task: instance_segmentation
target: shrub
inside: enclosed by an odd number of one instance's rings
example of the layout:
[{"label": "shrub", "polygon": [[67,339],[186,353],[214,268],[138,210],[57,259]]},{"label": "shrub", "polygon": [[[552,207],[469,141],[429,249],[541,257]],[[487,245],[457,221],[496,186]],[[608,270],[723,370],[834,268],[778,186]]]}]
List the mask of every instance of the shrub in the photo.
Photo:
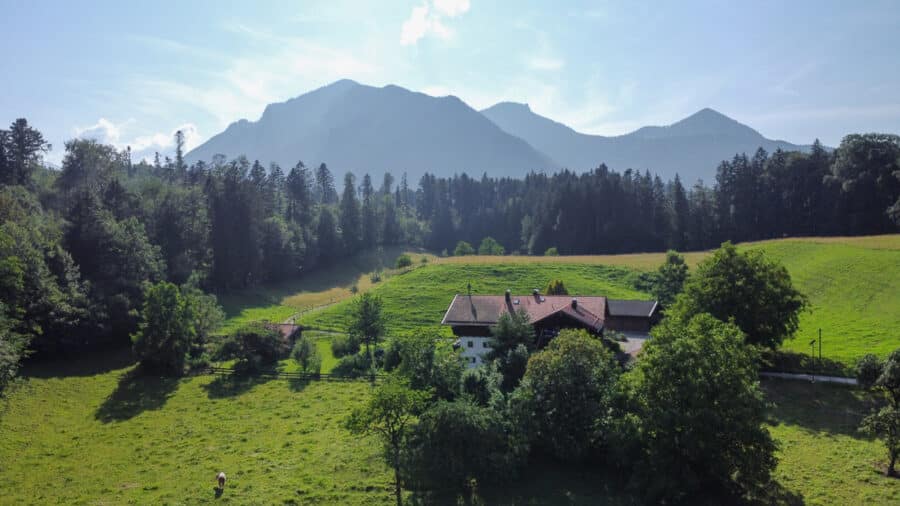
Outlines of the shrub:
[{"label": "shrub", "polygon": [[544,256],[560,256],[556,247],[550,247],[544,252]]},{"label": "shrub", "polygon": [[878,379],[882,372],[883,364],[879,358],[872,354],[867,354],[859,360],[856,369],[856,375],[859,385],[865,388],[871,388]]},{"label": "shrub", "polygon": [[423,255],[421,258],[420,263],[423,265],[427,264],[429,262],[428,257]]},{"label": "shrub", "polygon": [[409,267],[412,265],[412,260],[409,255],[404,253],[397,257],[396,262],[396,268],[401,269]]},{"label": "shrub", "polygon": [[503,255],[505,251],[504,247],[491,237],[485,237],[482,241],[479,247],[478,251],[479,255],[491,255],[498,256]]},{"label": "shrub", "polygon": [[569,293],[566,288],[563,281],[558,279],[554,279],[549,282],[545,292],[549,295],[568,295]]},{"label": "shrub", "polygon": [[359,340],[347,335],[338,335],[331,339],[331,346],[332,354],[336,357],[340,358],[349,355],[358,353],[360,348],[360,344]]},{"label": "shrub", "polygon": [[370,373],[371,365],[369,358],[365,354],[357,353],[356,354],[348,355],[340,359],[332,371],[332,375],[350,378],[358,378],[366,376]]},{"label": "shrub", "polygon": [[223,341],[220,355],[224,358],[237,358],[236,370],[256,372],[267,366],[274,364],[278,360],[286,356],[289,350],[288,345],[280,332],[260,323],[252,323],[241,328]]},{"label": "shrub", "polygon": [[295,344],[290,356],[299,364],[302,371],[318,375],[321,369],[321,359],[315,341],[308,337],[301,337]]},{"label": "shrub", "polygon": [[185,367],[187,357],[197,333],[194,324],[195,316],[194,305],[190,299],[184,296],[177,286],[168,282],[161,282],[147,287],[138,331],[132,337],[134,351],[144,366],[152,369],[169,371],[180,375]]},{"label": "shrub", "polygon": [[459,241],[456,246],[453,252],[454,256],[461,256],[474,255],[475,251],[471,244],[465,241]]},{"label": "shrub", "polygon": [[359,289],[358,290],[358,286],[355,282],[352,286],[351,284],[350,291],[353,295],[354,294],[358,293]]},{"label": "shrub", "polygon": [[381,271],[374,271],[374,272],[370,274],[370,280],[373,284],[376,283],[380,282],[382,279],[382,275]]}]

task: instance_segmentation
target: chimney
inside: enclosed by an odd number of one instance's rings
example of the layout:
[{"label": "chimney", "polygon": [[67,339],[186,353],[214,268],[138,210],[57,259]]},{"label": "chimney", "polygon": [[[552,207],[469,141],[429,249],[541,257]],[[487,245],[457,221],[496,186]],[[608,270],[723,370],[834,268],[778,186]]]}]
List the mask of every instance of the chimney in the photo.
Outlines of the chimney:
[{"label": "chimney", "polygon": [[511,304],[511,290],[509,289],[507,289],[505,293],[505,300],[508,305]]},{"label": "chimney", "polygon": [[578,302],[577,298],[573,298],[571,304],[571,305],[573,309],[577,309],[578,303]]}]

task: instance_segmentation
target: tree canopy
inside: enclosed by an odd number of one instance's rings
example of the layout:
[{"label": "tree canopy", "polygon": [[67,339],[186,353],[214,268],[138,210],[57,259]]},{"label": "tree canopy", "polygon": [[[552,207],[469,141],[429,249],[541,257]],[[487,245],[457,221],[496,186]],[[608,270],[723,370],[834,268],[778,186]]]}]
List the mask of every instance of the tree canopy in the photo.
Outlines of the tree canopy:
[{"label": "tree canopy", "polygon": [[697,314],[707,313],[723,321],[733,321],[745,335],[748,343],[774,348],[781,344],[784,339],[792,337],[799,324],[799,314],[807,306],[806,298],[794,288],[789,274],[784,266],[771,261],[759,250],[738,251],[732,243],[726,242],[708,258],[700,263],[670,312],[675,313],[685,320]]},{"label": "tree canopy", "polygon": [[765,427],[765,401],[759,385],[755,351],[745,345],[742,333],[737,326],[719,321],[706,313],[685,320],[668,317],[653,330],[653,339],[647,342],[633,372],[633,400],[636,404],[646,458],[637,477],[652,499],[687,500],[693,495],[706,493],[742,496],[768,484],[776,463],[774,443]]}]

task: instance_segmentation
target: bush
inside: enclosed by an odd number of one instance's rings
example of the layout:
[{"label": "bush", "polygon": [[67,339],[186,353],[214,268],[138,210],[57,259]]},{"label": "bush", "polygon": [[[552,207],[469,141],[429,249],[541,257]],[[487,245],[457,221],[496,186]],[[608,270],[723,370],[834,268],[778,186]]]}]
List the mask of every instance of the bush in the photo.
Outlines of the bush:
[{"label": "bush", "polygon": [[370,274],[370,280],[373,284],[376,283],[380,282],[382,279],[382,275],[381,271],[376,271]]},{"label": "bush", "polygon": [[353,295],[354,294],[358,293],[359,289],[358,290],[358,286],[355,282],[352,286],[351,284],[350,291]]},{"label": "bush", "polygon": [[546,295],[568,295],[569,293],[566,288],[563,281],[558,279],[556,279],[549,282],[546,291]]},{"label": "bush", "polygon": [[396,262],[396,268],[401,269],[409,267],[412,265],[412,260],[409,255],[404,253],[397,257]]},{"label": "bush", "polygon": [[482,241],[479,247],[478,251],[479,255],[488,255],[499,256],[504,255],[505,251],[504,247],[491,237],[485,237]]},{"label": "bush", "polygon": [[496,485],[514,479],[527,457],[527,443],[514,426],[507,424],[501,412],[462,401],[449,402],[439,401],[420,416],[419,423],[412,427],[401,461],[406,481],[411,488],[469,494],[473,480],[480,486]]},{"label": "bush", "polygon": [[358,378],[366,376],[370,373],[371,368],[371,364],[367,356],[361,353],[357,353],[352,355],[347,355],[340,359],[332,371],[332,375],[350,378]]},{"label": "bush", "polygon": [[544,256],[560,256],[556,247],[550,247],[544,252]]},{"label": "bush", "polygon": [[220,357],[238,359],[234,369],[241,371],[256,372],[286,356],[289,350],[288,345],[280,332],[260,323],[254,323],[242,327],[233,334],[225,339],[220,350]]},{"label": "bush", "polygon": [[461,256],[474,255],[475,251],[471,244],[465,241],[459,241],[456,246],[453,252],[454,256]]},{"label": "bush", "polygon": [[318,375],[321,370],[321,359],[315,341],[308,337],[302,337],[296,342],[290,356],[299,364],[302,372]]},{"label": "bush", "polygon": [[335,336],[331,341],[331,346],[332,354],[338,358],[358,353],[360,349],[360,344],[359,340],[347,335],[341,335],[339,336]]},{"label": "bush", "polygon": [[420,262],[423,265],[427,264],[429,261],[427,256],[422,256]]},{"label": "bush", "polygon": [[878,357],[872,354],[867,354],[859,360],[856,369],[856,375],[859,385],[865,388],[871,388],[878,379],[882,372],[883,364]]},{"label": "bush", "polygon": [[196,318],[194,310],[195,306],[189,298],[184,296],[176,285],[166,282],[161,282],[147,287],[138,331],[132,337],[134,351],[144,367],[180,374],[184,371],[188,355],[197,334],[194,322]]}]

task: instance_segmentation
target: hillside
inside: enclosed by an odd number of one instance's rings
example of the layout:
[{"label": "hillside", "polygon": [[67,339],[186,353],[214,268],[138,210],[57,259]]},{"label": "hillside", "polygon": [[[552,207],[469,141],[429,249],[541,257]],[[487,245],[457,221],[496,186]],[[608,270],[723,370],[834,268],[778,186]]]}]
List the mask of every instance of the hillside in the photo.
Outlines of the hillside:
[{"label": "hillside", "polygon": [[284,102],[268,105],[258,121],[240,120],[187,154],[187,161],[210,160],[215,154],[223,154],[230,158],[243,154],[251,160],[258,159],[263,163],[278,162],[283,168],[292,167],[300,160],[310,166],[325,162],[337,175],[349,171],[379,174],[389,170],[398,178],[405,171],[413,187],[426,170],[445,176],[464,171],[475,174],[486,172],[493,176],[522,176],[531,170],[554,169],[558,165],[522,140],[505,132],[456,97],[434,97],[392,85],[379,88],[364,85],[348,80],[342,80]]},{"label": "hillside", "polygon": [[[758,248],[787,267],[797,287],[809,297],[810,309],[802,314],[797,337],[784,343],[784,349],[806,354],[810,353],[809,341],[817,337],[819,328],[823,329],[823,358],[839,362],[849,369],[864,354],[873,353],[884,356],[900,345],[900,292],[896,289],[900,283],[900,235],[870,237],[787,239],[744,244],[739,248]],[[599,294],[620,298],[648,296],[634,288],[638,273],[656,268],[664,258],[664,253],[649,254],[560,257],[506,257],[478,256],[434,259],[430,264],[391,278],[370,288],[383,298],[391,332],[406,332],[420,330],[449,333],[438,325],[454,293],[464,293],[471,281],[474,293],[501,293],[507,288],[527,294],[533,287],[544,288],[550,279],[561,278],[572,293]],[[345,329],[349,318],[349,301],[345,300],[320,310],[305,314],[300,321],[317,328],[341,331]],[[709,253],[700,252],[686,254],[689,265],[694,265]]]},{"label": "hillside", "polygon": [[767,139],[755,130],[711,109],[704,109],[668,126],[646,126],[625,135],[608,137],[580,133],[565,125],[534,113],[526,104],[504,102],[480,111],[487,117],[505,131],[523,139],[564,166],[578,172],[597,167],[602,163],[615,170],[637,169],[659,174],[664,179],[672,179],[677,172],[683,181],[692,185],[699,177],[709,184],[713,181],[716,167],[721,160],[731,158],[737,153],[753,154],[760,146],[772,153],[775,149],[808,151],[809,146],[801,146],[782,141]]}]

